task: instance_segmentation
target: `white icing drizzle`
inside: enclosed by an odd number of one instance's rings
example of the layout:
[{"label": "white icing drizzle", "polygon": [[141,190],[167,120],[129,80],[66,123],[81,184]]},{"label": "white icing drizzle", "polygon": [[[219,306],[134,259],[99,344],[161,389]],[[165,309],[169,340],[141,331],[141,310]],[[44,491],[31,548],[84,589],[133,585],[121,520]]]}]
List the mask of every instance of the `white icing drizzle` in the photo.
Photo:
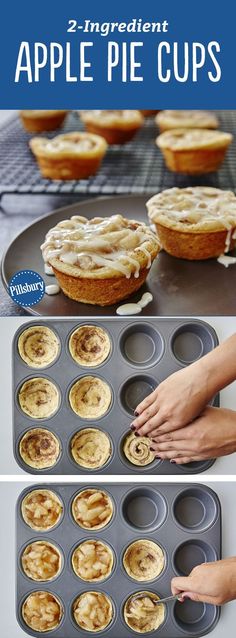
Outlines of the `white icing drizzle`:
[{"label": "white icing drizzle", "polygon": [[133,274],[138,279],[140,270],[140,254],[145,257],[145,267],[149,269],[152,262],[152,254],[159,251],[160,245],[157,236],[143,223],[127,220],[121,215],[114,215],[107,218],[96,218],[89,220],[83,217],[74,216],[69,220],[62,221],[48,232],[44,243],[41,247],[44,261],[50,264],[53,259],[59,259],[62,263],[77,267],[82,270],[92,270],[100,268],[109,268],[118,272],[128,278]]},{"label": "white icing drizzle", "polygon": [[59,293],[60,292],[60,288],[59,285],[55,284],[50,284],[45,287],[45,292],[46,294],[52,296],[50,295],[55,295]]},{"label": "white icing drizzle", "polygon": [[229,230],[228,231],[226,237],[225,244],[225,248],[224,252],[227,253],[229,252],[230,248],[232,233],[232,229],[231,229]]},{"label": "white icing drizzle", "polygon": [[147,203],[148,213],[149,217],[152,222],[159,222],[169,226],[176,224],[176,228],[180,228],[181,225],[187,229],[193,227],[194,230],[220,229],[233,230],[233,239],[236,239],[236,198],[234,192],[208,187],[188,187],[182,189],[175,187],[170,189],[165,190],[151,198]]},{"label": "white icing drizzle", "polygon": [[219,256],[217,260],[218,262],[219,263],[227,268],[231,265],[232,265],[236,264],[236,257],[234,257],[227,255],[223,254]]},{"label": "white icing drizzle", "polygon": [[123,316],[138,314],[140,313],[142,309],[148,305],[153,299],[153,295],[150,293],[144,293],[141,298],[137,303],[130,303],[124,304],[118,307],[116,311],[117,314]]},{"label": "white icing drizzle", "polygon": [[46,275],[53,276],[54,276],[54,272],[52,268],[49,264],[45,263],[44,267],[44,271]]}]

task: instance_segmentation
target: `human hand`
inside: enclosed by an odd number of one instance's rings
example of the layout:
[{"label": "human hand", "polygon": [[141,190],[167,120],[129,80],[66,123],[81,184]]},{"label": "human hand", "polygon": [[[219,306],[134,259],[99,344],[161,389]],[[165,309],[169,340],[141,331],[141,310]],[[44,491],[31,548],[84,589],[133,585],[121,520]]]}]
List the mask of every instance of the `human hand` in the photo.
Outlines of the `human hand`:
[{"label": "human hand", "polygon": [[187,598],[197,602],[203,602],[215,605],[221,605],[236,599],[236,556],[223,560],[210,563],[205,563],[197,566],[193,569],[188,577],[176,577],[172,579],[171,588],[173,595],[183,595],[183,599]]},{"label": "human hand", "polygon": [[224,456],[232,453],[236,451],[236,412],[221,408],[207,407],[201,415],[192,423],[182,428],[171,433],[161,434],[160,428],[158,434],[151,432],[150,436],[152,439],[151,448],[157,457],[163,459],[168,459],[178,464],[182,464]]},{"label": "human hand", "polygon": [[163,381],[148,397],[138,405],[135,411],[135,415],[140,415],[131,423],[131,428],[137,432],[140,436],[148,435],[152,437],[156,435],[172,432],[181,428],[188,424],[199,415],[208,402],[212,398],[208,380],[208,371],[204,364],[202,359],[188,367],[176,372]]}]

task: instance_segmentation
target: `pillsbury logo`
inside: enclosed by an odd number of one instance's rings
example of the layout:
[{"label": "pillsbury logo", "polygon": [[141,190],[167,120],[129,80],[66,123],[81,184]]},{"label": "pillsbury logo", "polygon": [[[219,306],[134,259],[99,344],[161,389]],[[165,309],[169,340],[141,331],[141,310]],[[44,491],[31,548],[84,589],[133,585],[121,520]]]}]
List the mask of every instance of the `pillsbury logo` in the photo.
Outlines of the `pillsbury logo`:
[{"label": "pillsbury logo", "polygon": [[23,270],[14,274],[9,284],[8,289],[9,294],[13,301],[19,305],[25,307],[29,307],[35,305],[40,302],[44,295],[45,291],[45,284],[43,279],[37,272],[30,270]]}]

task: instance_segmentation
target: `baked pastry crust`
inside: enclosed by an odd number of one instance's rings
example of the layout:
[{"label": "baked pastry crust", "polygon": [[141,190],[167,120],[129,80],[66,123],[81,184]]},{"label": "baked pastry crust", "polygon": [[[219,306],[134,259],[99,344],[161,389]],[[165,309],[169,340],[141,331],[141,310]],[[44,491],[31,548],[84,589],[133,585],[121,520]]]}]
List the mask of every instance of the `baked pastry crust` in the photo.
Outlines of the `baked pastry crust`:
[{"label": "baked pastry crust", "polygon": [[96,428],[87,428],[81,430],[75,434],[71,441],[71,453],[74,460],[80,466],[93,470],[104,466],[111,456],[111,444],[108,435]]},{"label": "baked pastry crust", "polygon": [[215,114],[207,111],[199,110],[163,110],[156,116],[155,121],[158,126],[161,132],[168,130],[180,128],[188,128],[213,129],[217,129],[219,125],[219,120]]},{"label": "baked pastry crust", "polygon": [[141,581],[143,582],[152,580],[158,577],[164,569],[165,559],[162,548],[156,543],[147,539],[140,539],[130,544],[127,548],[123,556],[123,563],[125,570],[130,577],[136,581]]},{"label": "baked pastry crust", "polygon": [[71,333],[69,341],[69,350],[71,355],[75,362],[81,366],[90,367],[95,367],[103,363],[109,356],[111,348],[111,342],[108,333],[104,329],[97,325],[82,325]]},{"label": "baked pastry crust", "polygon": [[36,469],[42,469],[51,467],[55,465],[59,457],[61,451],[61,447],[58,438],[53,433],[48,430],[40,428],[34,428],[27,431],[20,440],[19,449],[20,456],[27,465]]},{"label": "baked pastry crust", "polygon": [[109,495],[103,490],[102,490],[92,488],[90,489],[83,490],[77,494],[72,503],[72,514],[75,521],[79,526],[90,531],[102,529],[109,523],[113,515],[113,504]]},{"label": "baked pastry crust", "polygon": [[92,376],[86,376],[79,379],[71,388],[69,394],[69,400],[72,410],[79,416],[84,419],[92,419],[99,418],[107,412],[111,404],[112,398],[112,394],[111,389],[108,383],[98,377]]},{"label": "baked pastry crust", "polygon": [[29,544],[24,550],[21,557],[21,563],[23,571],[29,578],[35,581],[50,581],[58,576],[62,567],[62,558],[61,553],[55,545],[47,541],[36,541]]},{"label": "baked pastry crust", "polygon": [[151,117],[159,113],[161,111],[159,110],[140,110],[140,112],[145,118],[147,117]]},{"label": "baked pastry crust", "polygon": [[59,626],[63,616],[64,611],[58,598],[52,593],[45,591],[34,591],[27,597],[22,606],[22,617],[27,626],[38,632],[45,632],[53,630]]},{"label": "baked pastry crust", "polygon": [[155,454],[150,450],[151,440],[146,437],[136,437],[134,432],[130,432],[126,437],[124,441],[123,448],[124,454],[130,463],[134,465],[141,466],[145,466],[151,463],[155,460]]},{"label": "baked pastry crust", "polygon": [[99,632],[103,630],[111,623],[113,616],[113,606],[109,597],[104,592],[89,591],[81,594],[75,601],[73,605],[73,615],[77,624],[84,630],[92,632]]},{"label": "baked pastry crust", "polygon": [[176,172],[190,174],[202,174],[217,171],[224,159],[227,150],[232,141],[233,137],[230,133],[226,133],[221,131],[193,129],[175,129],[170,131],[166,131],[157,138],[156,143],[162,152],[167,166],[171,171]]},{"label": "baked pastry crust", "polygon": [[100,540],[86,540],[75,549],[72,556],[72,563],[73,569],[76,575],[83,580],[89,582],[101,582],[108,578],[112,571],[114,562],[114,556],[110,547]]},{"label": "baked pastry crust", "polygon": [[24,382],[19,391],[18,395],[18,399],[21,410],[30,417],[34,419],[46,419],[53,415],[58,410],[60,397],[59,396],[59,392],[57,388],[49,379],[41,377],[34,377],[36,378],[31,378]]},{"label": "baked pastry crust", "polygon": [[[128,598],[124,606],[124,619],[126,623],[130,628],[139,633],[145,633],[156,630],[162,625],[165,619],[166,612],[164,604],[155,605],[151,599],[155,600],[159,600],[159,596],[152,592],[141,591],[136,593]],[[143,598],[134,600],[134,596],[139,594],[143,594]]]},{"label": "baked pastry crust", "polygon": [[58,355],[60,347],[60,344],[57,336],[51,329],[46,326],[38,325],[40,326],[35,325],[29,327],[21,333],[18,339],[18,351],[20,356],[29,367],[36,368],[42,368],[47,366],[54,362]]},{"label": "baked pastry crust", "polygon": [[95,174],[99,168],[106,151],[107,147],[106,141],[100,136],[87,133],[75,132],[62,134],[50,139],[42,137],[35,137],[30,140],[29,144],[32,151],[36,158],[43,177],[54,180],[74,180],[85,179],[90,176]]},{"label": "baked pastry crust", "polygon": [[26,130],[31,133],[37,133],[55,130],[62,126],[68,111],[64,110],[21,110],[20,113],[20,118],[23,125]]},{"label": "baked pastry crust", "polygon": [[21,504],[21,513],[24,521],[31,529],[42,532],[50,530],[58,524],[62,516],[63,510],[63,506],[61,501],[54,491],[43,489],[36,489],[26,494]]},{"label": "baked pastry crust", "polygon": [[122,215],[114,215],[107,218],[98,217],[90,220],[84,217],[74,216],[70,219],[61,222],[49,231],[41,248],[44,261],[51,265],[64,294],[73,299],[84,303],[97,304],[102,306],[114,304],[127,297],[140,288],[146,279],[149,270],[153,261],[159,252],[160,246],[158,239],[152,231],[146,224],[124,218]]},{"label": "baked pastry crust", "polygon": [[233,192],[209,187],[198,186],[181,189],[175,188],[165,190],[151,198],[147,203],[148,216],[151,222],[155,224],[157,232],[163,247],[168,253],[176,257],[192,260],[208,259],[230,251],[236,246],[236,197]]},{"label": "baked pastry crust", "polygon": [[140,110],[91,110],[89,111],[80,111],[80,117],[86,128],[89,132],[101,135],[106,140],[108,144],[124,144],[128,142],[132,139],[143,124],[143,117]]}]

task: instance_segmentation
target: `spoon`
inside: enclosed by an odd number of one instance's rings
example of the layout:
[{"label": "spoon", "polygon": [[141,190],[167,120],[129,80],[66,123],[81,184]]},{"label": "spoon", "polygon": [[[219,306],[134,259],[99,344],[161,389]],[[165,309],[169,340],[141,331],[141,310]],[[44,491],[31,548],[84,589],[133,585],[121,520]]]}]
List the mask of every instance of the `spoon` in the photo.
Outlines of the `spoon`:
[{"label": "spoon", "polygon": [[184,602],[184,600],[181,595],[174,595],[161,599],[156,600],[152,598],[152,597],[145,593],[146,594],[141,593],[143,594],[138,594],[133,596],[132,599],[133,601],[147,597],[151,599],[154,604],[162,604],[167,602],[174,601]]}]

